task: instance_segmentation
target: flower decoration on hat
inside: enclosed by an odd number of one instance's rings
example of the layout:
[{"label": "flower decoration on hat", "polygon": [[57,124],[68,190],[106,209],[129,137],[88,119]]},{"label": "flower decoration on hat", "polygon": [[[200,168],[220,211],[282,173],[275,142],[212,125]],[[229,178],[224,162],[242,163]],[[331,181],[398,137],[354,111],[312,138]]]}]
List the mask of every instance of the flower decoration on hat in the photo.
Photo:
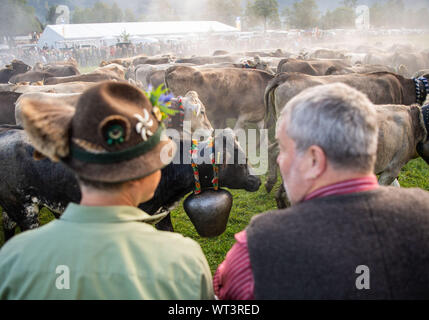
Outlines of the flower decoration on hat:
[{"label": "flower decoration on hat", "polygon": [[173,110],[169,108],[171,104],[171,100],[174,96],[172,94],[168,94],[168,89],[164,88],[164,84],[160,84],[154,91],[152,86],[149,86],[148,91],[145,92],[146,97],[148,98],[151,103],[153,107],[152,111],[156,119],[160,122],[171,116],[175,115],[179,111]]},{"label": "flower decoration on hat", "polygon": [[153,136],[153,132],[149,129],[153,126],[153,121],[150,117],[148,111],[144,108],[143,111],[144,116],[143,116],[139,114],[134,114],[134,118],[135,116],[139,121],[136,125],[136,130],[138,134],[141,134],[143,140],[147,142],[148,136]]},{"label": "flower decoration on hat", "polygon": [[119,115],[113,115],[106,118],[100,123],[99,127],[99,131],[104,140],[107,145],[113,147],[118,146],[128,140],[130,132],[130,126],[129,120]]}]

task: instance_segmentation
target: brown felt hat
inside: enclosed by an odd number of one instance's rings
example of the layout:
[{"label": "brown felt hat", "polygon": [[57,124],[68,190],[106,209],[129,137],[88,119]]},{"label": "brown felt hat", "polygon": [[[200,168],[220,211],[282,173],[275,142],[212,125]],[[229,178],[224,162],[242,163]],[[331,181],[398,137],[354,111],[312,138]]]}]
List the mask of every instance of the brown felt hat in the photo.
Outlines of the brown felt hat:
[{"label": "brown felt hat", "polygon": [[95,86],[89,89],[82,94],[75,107],[63,105],[49,105],[27,99],[22,102],[22,111],[23,125],[36,149],[41,153],[55,161],[61,161],[79,176],[88,180],[102,182],[122,182],[144,177],[167,165],[172,159],[176,151],[175,143],[166,136],[158,108],[152,106],[149,100],[141,90],[129,84],[109,81]]}]

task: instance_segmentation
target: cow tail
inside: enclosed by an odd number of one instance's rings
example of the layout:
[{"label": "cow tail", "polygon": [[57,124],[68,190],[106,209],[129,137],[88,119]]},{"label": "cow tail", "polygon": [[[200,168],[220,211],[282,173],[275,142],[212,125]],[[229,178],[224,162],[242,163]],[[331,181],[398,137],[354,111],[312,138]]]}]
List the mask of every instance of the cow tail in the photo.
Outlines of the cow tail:
[{"label": "cow tail", "polygon": [[276,125],[277,116],[274,101],[275,96],[274,98],[275,89],[277,88],[278,84],[275,77],[274,77],[273,81],[270,81],[265,91],[264,96],[265,111],[264,126],[267,130],[268,129]]}]

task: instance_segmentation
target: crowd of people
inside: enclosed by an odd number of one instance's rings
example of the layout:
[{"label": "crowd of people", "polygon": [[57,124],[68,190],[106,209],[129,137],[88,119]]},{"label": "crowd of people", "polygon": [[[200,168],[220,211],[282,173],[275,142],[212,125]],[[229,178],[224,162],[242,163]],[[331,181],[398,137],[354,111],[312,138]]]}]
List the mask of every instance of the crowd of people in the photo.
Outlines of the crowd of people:
[{"label": "crowd of people", "polygon": [[134,43],[130,41],[113,44],[109,44],[105,41],[83,41],[65,42],[57,47],[50,46],[46,43],[41,47],[34,43],[23,45],[15,45],[7,50],[0,51],[0,66],[7,64],[14,59],[19,59],[30,65],[40,62],[44,64],[56,62],[67,61],[72,58],[82,67],[94,66],[99,65],[101,61],[135,56],[143,54],[150,56],[161,54],[173,54],[179,57],[198,55],[208,55],[220,48],[227,48],[234,52],[257,50],[261,47],[274,49],[286,46],[297,49],[305,45],[312,45],[324,39],[319,33],[310,32],[282,33],[265,34],[251,32],[227,35],[189,36],[160,39],[155,39],[142,43]]}]

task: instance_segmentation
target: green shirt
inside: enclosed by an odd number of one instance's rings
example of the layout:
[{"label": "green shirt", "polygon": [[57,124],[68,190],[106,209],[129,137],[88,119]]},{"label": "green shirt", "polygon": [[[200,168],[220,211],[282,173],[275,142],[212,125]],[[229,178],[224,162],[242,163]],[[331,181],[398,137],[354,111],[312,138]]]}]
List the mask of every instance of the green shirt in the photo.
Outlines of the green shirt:
[{"label": "green shirt", "polygon": [[60,218],[34,230],[24,232],[14,237],[0,249],[0,299],[213,299],[212,276],[206,259],[198,243],[177,233],[159,231],[146,222],[154,222],[151,216],[137,208],[127,206],[93,207],[70,204]]}]

